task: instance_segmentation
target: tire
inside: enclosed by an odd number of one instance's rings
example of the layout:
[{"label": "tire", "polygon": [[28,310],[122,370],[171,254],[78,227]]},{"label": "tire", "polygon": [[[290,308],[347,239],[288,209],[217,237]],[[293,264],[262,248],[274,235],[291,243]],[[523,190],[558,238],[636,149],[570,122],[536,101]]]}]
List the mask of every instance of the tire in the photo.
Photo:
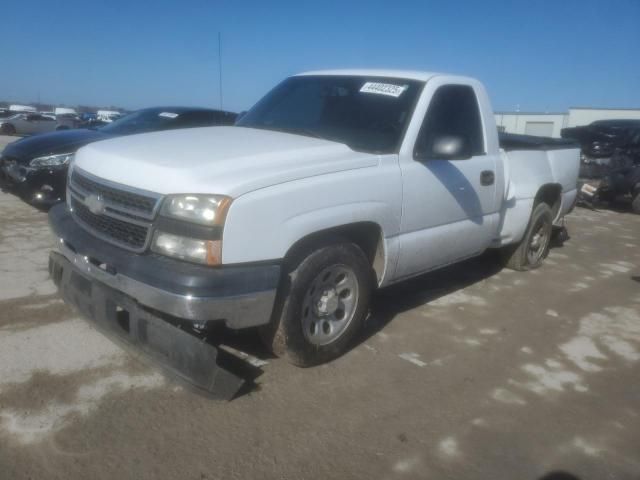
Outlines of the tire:
[{"label": "tire", "polygon": [[0,128],[0,132],[4,135],[13,135],[17,132],[16,131],[14,126],[10,124],[3,124]]},{"label": "tire", "polygon": [[294,365],[308,367],[331,361],[348,351],[354,339],[361,331],[368,312],[373,285],[373,272],[370,264],[362,250],[353,243],[340,243],[315,249],[307,255],[284,277],[271,323],[260,331],[266,345],[278,356],[284,356]]},{"label": "tire", "polygon": [[549,251],[553,225],[553,217],[551,209],[545,202],[535,205],[525,233],[520,243],[516,246],[508,247],[504,252],[505,266],[513,270],[522,271],[532,270],[541,266]]}]

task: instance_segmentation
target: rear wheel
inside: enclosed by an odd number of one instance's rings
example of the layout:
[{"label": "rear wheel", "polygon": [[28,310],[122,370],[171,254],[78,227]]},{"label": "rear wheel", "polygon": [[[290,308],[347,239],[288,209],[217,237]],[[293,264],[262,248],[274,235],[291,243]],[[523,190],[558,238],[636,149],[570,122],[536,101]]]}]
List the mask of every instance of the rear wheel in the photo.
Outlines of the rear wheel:
[{"label": "rear wheel", "polygon": [[276,355],[284,355],[295,365],[306,367],[330,361],[342,355],[349,349],[355,336],[360,332],[367,315],[373,283],[372,269],[365,255],[359,247],[351,243],[341,243],[317,249],[309,254],[286,276],[271,325],[263,329],[262,337]]},{"label": "rear wheel", "polygon": [[13,135],[17,132],[16,131],[14,126],[10,124],[3,124],[0,128],[0,133],[4,134],[5,135]]},{"label": "rear wheel", "polygon": [[548,253],[552,234],[553,221],[553,217],[551,209],[546,203],[540,203],[534,207],[530,220],[524,235],[521,241],[517,246],[507,247],[504,253],[507,267],[515,270],[524,271],[534,269],[541,266]]}]

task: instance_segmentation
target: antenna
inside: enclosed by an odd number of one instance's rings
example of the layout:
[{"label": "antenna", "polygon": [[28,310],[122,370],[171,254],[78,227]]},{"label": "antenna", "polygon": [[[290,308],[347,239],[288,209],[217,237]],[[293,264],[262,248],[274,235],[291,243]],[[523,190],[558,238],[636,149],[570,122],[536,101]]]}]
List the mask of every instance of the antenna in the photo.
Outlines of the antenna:
[{"label": "antenna", "polygon": [[218,32],[218,52],[219,74],[219,94],[220,108],[222,111],[223,107],[223,98],[222,75],[222,71],[221,48],[221,34],[222,33]]}]

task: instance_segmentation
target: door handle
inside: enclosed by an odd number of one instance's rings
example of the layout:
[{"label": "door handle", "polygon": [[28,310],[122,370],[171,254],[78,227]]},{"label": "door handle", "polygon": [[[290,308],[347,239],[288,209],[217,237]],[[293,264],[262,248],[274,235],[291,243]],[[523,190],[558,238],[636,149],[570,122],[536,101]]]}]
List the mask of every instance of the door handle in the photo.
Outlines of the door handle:
[{"label": "door handle", "polygon": [[480,177],[480,182],[482,186],[486,186],[493,185],[495,180],[495,176],[494,172],[489,170],[486,170],[481,172]]}]

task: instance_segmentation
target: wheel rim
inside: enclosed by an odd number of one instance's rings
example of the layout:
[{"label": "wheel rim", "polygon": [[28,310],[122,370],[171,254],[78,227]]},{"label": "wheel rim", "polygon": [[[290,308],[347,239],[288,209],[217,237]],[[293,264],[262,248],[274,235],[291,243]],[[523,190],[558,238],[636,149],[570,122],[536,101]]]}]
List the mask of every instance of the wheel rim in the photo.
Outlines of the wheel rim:
[{"label": "wheel rim", "polygon": [[302,325],[305,338],[314,345],[327,345],[337,340],[345,331],[354,317],[358,301],[359,292],[357,279],[353,270],[345,265],[333,265],[322,270],[311,283],[305,295],[302,310]]},{"label": "wheel rim", "polygon": [[550,241],[551,231],[548,224],[541,218],[536,224],[531,235],[526,255],[528,264],[533,265],[537,264],[542,258]]}]

